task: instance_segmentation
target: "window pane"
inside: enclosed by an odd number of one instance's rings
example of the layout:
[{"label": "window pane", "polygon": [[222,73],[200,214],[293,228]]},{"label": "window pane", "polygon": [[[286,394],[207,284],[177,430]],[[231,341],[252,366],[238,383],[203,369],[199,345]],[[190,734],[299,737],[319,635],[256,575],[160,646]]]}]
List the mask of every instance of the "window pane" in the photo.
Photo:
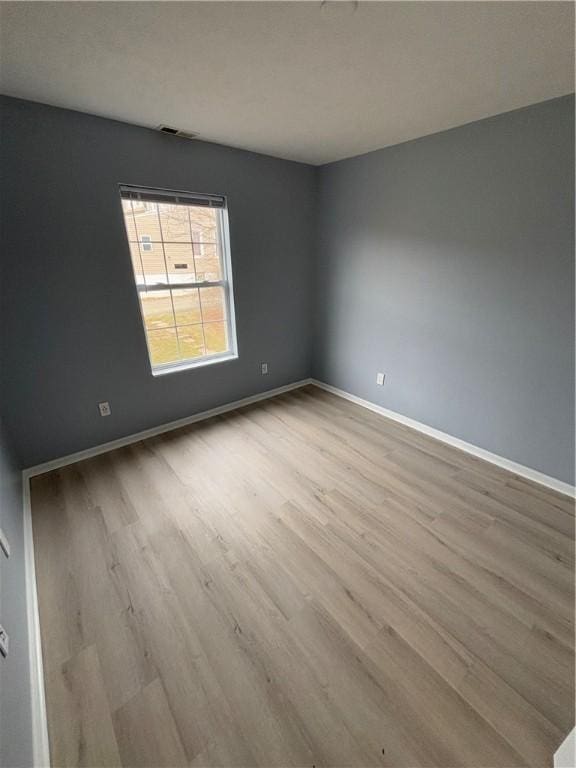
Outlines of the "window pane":
[{"label": "window pane", "polygon": [[201,245],[194,243],[194,255],[197,274],[203,274],[202,280],[198,279],[199,283],[203,280],[214,282],[222,279],[218,249],[218,246],[214,244],[205,244]]},{"label": "window pane", "polygon": [[178,327],[178,333],[180,345],[180,351],[182,359],[187,359],[199,357],[205,355],[204,342],[204,337],[202,329],[202,325],[197,325]]},{"label": "window pane", "polygon": [[162,248],[162,244],[155,243],[151,252],[140,250],[140,256],[144,270],[144,274],[146,285],[155,285],[168,282],[168,278],[166,272],[165,262]]},{"label": "window pane", "polygon": [[227,341],[226,326],[225,322],[213,322],[204,324],[204,333],[206,344],[206,354],[212,354],[227,351],[228,347]]},{"label": "window pane", "polygon": [[150,357],[152,365],[157,365],[179,361],[178,341],[175,329],[162,329],[160,330],[151,330],[147,331],[148,342],[150,351]]},{"label": "window pane", "polygon": [[170,283],[181,282],[195,282],[195,271],[192,247],[191,243],[165,243],[164,246],[168,271],[168,275]]},{"label": "window pane", "polygon": [[217,214],[216,210],[209,208],[197,207],[189,206],[190,220],[190,228],[192,232],[192,238],[193,242],[216,243],[217,239]]},{"label": "window pane", "polygon": [[129,242],[134,242],[138,240],[137,236],[135,223],[132,208],[132,200],[123,200],[122,203],[126,229]]},{"label": "window pane", "polygon": [[172,293],[177,325],[184,325],[194,323],[200,323],[202,319],[198,289],[184,289],[182,290],[173,290]]},{"label": "window pane", "polygon": [[144,203],[136,200],[133,203],[134,218],[136,225],[137,240],[141,240],[143,235],[147,235],[152,241],[158,242],[162,241],[160,223],[158,215],[158,204],[148,202]]},{"label": "window pane", "polygon": [[137,285],[144,285],[144,277],[142,268],[142,264],[140,256],[140,251],[138,243],[129,243],[130,252],[132,260],[132,263]]},{"label": "window pane", "polygon": [[202,316],[203,322],[221,321],[225,319],[225,302],[224,289],[221,287],[200,288],[200,295],[202,307]]},{"label": "window pane", "polygon": [[147,329],[161,328],[175,325],[170,291],[157,291],[148,293],[141,293],[142,310],[144,318],[145,325]]},{"label": "window pane", "polygon": [[[222,209],[188,203],[181,193],[162,191],[163,197],[159,198],[160,190],[143,190],[121,186],[121,194],[132,196],[121,201],[133,269],[139,296],[152,366],[166,365],[170,371],[172,365],[227,351],[230,347],[228,321],[231,309],[228,303],[231,299],[223,265],[228,264],[227,239],[225,229],[227,219]],[[145,197],[150,191],[158,201],[154,202],[135,199],[140,194]],[[210,287],[191,287],[195,284],[221,283]],[[222,252],[223,242],[227,248]]]},{"label": "window pane", "polygon": [[188,210],[189,206],[170,203],[162,203],[158,205],[162,231],[164,241],[173,242],[190,242],[190,230],[188,214]]}]

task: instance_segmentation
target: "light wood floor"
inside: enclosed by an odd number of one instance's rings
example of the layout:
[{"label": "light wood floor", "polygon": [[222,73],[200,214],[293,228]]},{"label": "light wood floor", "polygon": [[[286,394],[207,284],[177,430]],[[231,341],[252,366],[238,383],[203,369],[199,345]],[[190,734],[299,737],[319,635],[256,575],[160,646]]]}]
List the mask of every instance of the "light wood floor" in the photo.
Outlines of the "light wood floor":
[{"label": "light wood floor", "polygon": [[51,752],[54,766],[441,766],[551,766],[553,752],[574,724],[574,505],[567,498],[484,463],[315,388],[308,388],[33,479],[32,507]]}]

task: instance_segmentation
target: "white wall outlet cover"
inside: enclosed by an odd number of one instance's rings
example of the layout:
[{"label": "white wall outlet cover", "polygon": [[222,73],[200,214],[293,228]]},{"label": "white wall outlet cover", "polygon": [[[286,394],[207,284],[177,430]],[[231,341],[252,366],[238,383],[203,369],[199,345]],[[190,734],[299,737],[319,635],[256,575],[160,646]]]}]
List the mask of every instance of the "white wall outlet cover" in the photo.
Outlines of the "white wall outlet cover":
[{"label": "white wall outlet cover", "polygon": [[378,373],[377,374],[377,379],[376,381],[377,385],[382,386],[384,385],[385,375],[385,374],[380,372]]},{"label": "white wall outlet cover", "polygon": [[4,532],[0,527],[0,548],[4,553],[6,557],[10,557],[10,545],[8,540]]},{"label": "white wall outlet cover", "polygon": [[111,414],[111,410],[109,402],[105,401],[98,404],[99,409],[101,417],[102,416],[108,416]]},{"label": "white wall outlet cover", "polygon": [[9,637],[7,633],[0,624],[0,654],[5,657],[7,657],[9,649]]},{"label": "white wall outlet cover", "polygon": [[266,363],[261,363],[261,371],[262,375],[267,375],[268,373],[268,364]]}]

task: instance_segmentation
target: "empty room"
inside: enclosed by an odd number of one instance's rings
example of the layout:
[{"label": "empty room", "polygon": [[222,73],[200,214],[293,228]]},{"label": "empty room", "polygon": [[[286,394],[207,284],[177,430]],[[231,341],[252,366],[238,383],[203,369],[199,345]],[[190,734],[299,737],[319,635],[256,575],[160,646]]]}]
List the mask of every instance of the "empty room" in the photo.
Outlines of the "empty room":
[{"label": "empty room", "polygon": [[551,1],[81,2],[0,2],[0,765],[4,768],[575,768],[574,572],[575,470],[574,3]]}]

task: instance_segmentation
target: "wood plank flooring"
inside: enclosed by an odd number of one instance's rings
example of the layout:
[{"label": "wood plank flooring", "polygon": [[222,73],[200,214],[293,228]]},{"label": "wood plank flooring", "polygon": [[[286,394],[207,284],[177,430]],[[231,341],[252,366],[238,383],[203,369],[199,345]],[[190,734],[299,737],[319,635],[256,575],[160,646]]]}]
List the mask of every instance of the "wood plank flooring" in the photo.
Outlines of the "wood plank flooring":
[{"label": "wood plank flooring", "polygon": [[316,388],[310,387],[32,479],[32,510],[52,766],[396,766],[552,766],[552,754],[574,723],[574,501],[485,463]]}]

